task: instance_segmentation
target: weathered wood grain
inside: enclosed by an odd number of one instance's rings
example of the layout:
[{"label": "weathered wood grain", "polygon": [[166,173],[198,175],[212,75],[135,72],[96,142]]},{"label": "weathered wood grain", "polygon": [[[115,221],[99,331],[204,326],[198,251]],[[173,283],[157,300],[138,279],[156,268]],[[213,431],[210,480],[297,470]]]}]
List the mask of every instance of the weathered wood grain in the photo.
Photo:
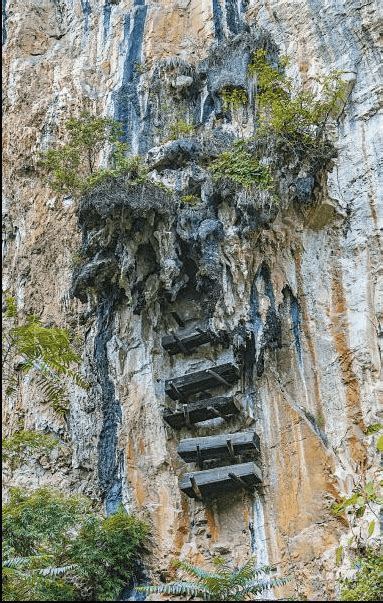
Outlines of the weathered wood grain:
[{"label": "weathered wood grain", "polygon": [[[237,366],[231,362],[217,366],[213,366],[203,370],[188,374],[165,381],[165,391],[168,396],[175,400],[180,399],[186,399],[189,395],[207,390],[222,385],[221,379],[225,380],[229,386],[235,383],[239,377],[239,371]],[[214,373],[218,375],[217,377]]]},{"label": "weathered wood grain", "polygon": [[[240,407],[236,404],[235,399],[231,396],[218,396],[193,402],[187,404],[187,409],[190,423],[193,424],[216,418],[220,416],[226,418],[240,413]],[[163,419],[172,427],[176,429],[187,425],[187,420],[183,409],[177,410],[165,409],[163,412]]]},{"label": "weathered wood grain", "polygon": [[177,452],[186,463],[198,461],[197,447],[199,447],[200,455],[200,460],[217,459],[243,454],[251,452],[255,453],[259,453],[260,449],[259,436],[254,432],[251,431],[247,432],[241,432],[230,434],[224,434],[184,439],[180,441]]},{"label": "weathered wood grain", "polygon": [[[180,489],[190,498],[200,498],[196,492],[198,490],[202,498],[211,497],[224,493],[241,489],[245,487],[250,490],[253,490],[257,484],[261,483],[262,479],[261,472],[258,466],[253,462],[241,464],[187,473],[180,479],[179,484]],[[196,487],[193,489],[192,478]],[[233,474],[234,478],[230,476],[229,474]]]}]

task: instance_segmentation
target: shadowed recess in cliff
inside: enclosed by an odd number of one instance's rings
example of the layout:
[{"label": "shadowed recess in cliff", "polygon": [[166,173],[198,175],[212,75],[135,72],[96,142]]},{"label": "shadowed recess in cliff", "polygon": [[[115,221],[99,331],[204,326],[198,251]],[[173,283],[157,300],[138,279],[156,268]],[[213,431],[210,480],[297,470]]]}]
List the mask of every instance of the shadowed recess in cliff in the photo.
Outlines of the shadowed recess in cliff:
[{"label": "shadowed recess in cliff", "polygon": [[[137,64],[140,60],[147,9],[144,0],[135,0],[131,13],[125,14],[124,25],[124,35],[123,46],[126,47],[121,86],[118,91],[114,93],[115,117],[122,122],[124,131],[122,139],[132,145],[134,137],[138,146],[138,132],[141,116],[140,100],[138,90],[138,83],[140,75],[137,69]],[[139,151],[135,147],[134,152]]]},{"label": "shadowed recess in cliff", "polygon": [[[281,326],[275,303],[275,298],[271,279],[270,270],[264,262],[258,270],[253,282],[250,299],[249,320],[250,318],[250,340],[247,351],[247,379],[251,380],[253,367],[255,363],[258,378],[262,375],[264,368],[264,353],[266,348],[271,349],[281,348],[282,342]],[[267,309],[262,311],[260,299],[261,295],[268,300],[268,305]]]},{"label": "shadowed recess in cliff", "polygon": [[86,32],[88,31],[89,23],[89,17],[92,11],[89,0],[81,0],[81,5],[82,11],[84,15],[84,31]]},{"label": "shadowed recess in cliff", "polygon": [[292,328],[293,335],[299,363],[302,365],[302,355],[301,332],[301,313],[298,301],[291,291],[290,287],[286,286],[283,290],[284,299],[289,305],[289,310]]},{"label": "shadowed recess in cliff", "polygon": [[98,330],[94,344],[94,356],[98,381],[102,391],[102,407],[103,421],[98,446],[98,473],[100,486],[104,500],[106,512],[111,513],[117,509],[122,500],[122,482],[121,459],[117,453],[117,432],[118,426],[121,421],[121,409],[119,401],[115,398],[115,388],[109,376],[109,367],[107,345],[113,334],[113,324],[114,312],[117,296],[114,292],[99,302],[98,317]]},{"label": "shadowed recess in cliff", "polygon": [[220,0],[212,0],[213,18],[215,34],[215,36],[218,40],[222,40],[223,35],[222,10],[220,4]]},{"label": "shadowed recess in cliff", "polygon": [[242,12],[246,9],[247,2],[243,0],[225,0],[226,24],[227,29],[230,33],[235,34],[239,33],[243,30],[246,25],[244,21],[242,16]]},{"label": "shadowed recess in cliff", "polygon": [[7,39],[7,13],[6,8],[7,0],[2,0],[2,44],[4,45]]},{"label": "shadowed recess in cliff", "polygon": [[103,38],[104,42],[107,38],[109,33],[110,26],[111,10],[112,6],[109,1],[110,0],[106,0],[106,1],[103,7]]}]

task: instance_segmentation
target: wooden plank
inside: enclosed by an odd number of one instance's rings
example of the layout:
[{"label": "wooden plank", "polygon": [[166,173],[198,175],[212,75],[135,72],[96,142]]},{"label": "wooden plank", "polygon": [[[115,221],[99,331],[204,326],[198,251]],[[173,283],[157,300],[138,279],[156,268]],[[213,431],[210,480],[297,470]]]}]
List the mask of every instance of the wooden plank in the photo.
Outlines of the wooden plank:
[{"label": "wooden plank", "polygon": [[[187,409],[190,423],[193,424],[216,418],[217,417],[227,418],[233,415],[239,414],[241,409],[236,403],[232,396],[219,396],[192,402],[187,404]],[[177,429],[188,425],[183,410],[175,411],[166,408],[163,412],[163,418],[170,426]]]},{"label": "wooden plank", "polygon": [[[239,490],[243,488],[253,490],[257,484],[261,483],[262,479],[261,472],[258,466],[252,462],[195,472],[185,474],[179,481],[179,486],[181,490],[191,498],[210,497],[230,491]],[[196,495],[192,485],[191,478],[198,489],[199,496]]]},{"label": "wooden plank", "polygon": [[221,365],[210,367],[204,370],[191,373],[165,381],[165,393],[175,400],[183,397],[219,386],[220,382],[215,374],[209,372],[210,368],[219,376],[223,378],[230,385],[235,383],[239,377],[238,367],[232,363],[227,363]]},{"label": "wooden plank", "polygon": [[239,455],[248,452],[259,453],[260,449],[259,436],[254,432],[250,431],[248,432],[239,432],[231,434],[225,434],[193,438],[189,438],[181,440],[177,449],[178,453],[185,462],[197,462],[198,458],[197,451],[197,447],[199,447],[201,460],[215,459],[224,458],[232,456],[231,451],[235,455]]},{"label": "wooden plank", "polygon": [[181,329],[176,332],[163,336],[161,342],[163,347],[169,354],[173,355],[179,353],[187,353],[199,346],[210,342],[214,339],[213,335],[208,331],[206,324],[198,327],[194,326],[189,328]]}]

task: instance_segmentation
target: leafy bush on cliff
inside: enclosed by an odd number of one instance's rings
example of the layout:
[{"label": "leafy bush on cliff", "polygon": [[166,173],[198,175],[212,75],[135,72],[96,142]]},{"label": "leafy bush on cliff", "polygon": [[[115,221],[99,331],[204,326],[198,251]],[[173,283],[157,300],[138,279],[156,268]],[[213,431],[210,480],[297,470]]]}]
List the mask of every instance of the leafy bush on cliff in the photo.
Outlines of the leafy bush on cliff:
[{"label": "leafy bush on cliff", "polygon": [[327,76],[316,80],[318,91],[318,95],[310,90],[303,90],[296,87],[292,79],[285,74],[284,69],[288,62],[286,57],[282,57],[276,67],[269,64],[266,50],[256,50],[248,67],[249,74],[256,79],[256,105],[258,121],[257,136],[278,136],[291,143],[308,146],[316,145],[325,134],[329,118],[337,116],[345,104],[347,87],[341,78],[342,72],[334,71]]},{"label": "leafy bush on cliff", "polygon": [[188,137],[193,135],[195,131],[195,126],[189,123],[184,119],[180,118],[172,122],[169,127],[169,131],[167,141],[175,140],[179,138]]},{"label": "leafy bush on cliff", "polygon": [[283,578],[269,577],[274,570],[270,567],[257,568],[256,563],[254,556],[238,569],[234,570],[224,567],[220,559],[216,560],[216,569],[212,572],[179,560],[175,562],[175,566],[193,579],[189,581],[179,581],[166,584],[140,587],[138,590],[149,593],[154,593],[186,596],[190,598],[196,597],[203,600],[216,601],[243,601],[248,600],[275,587],[285,584],[287,580]]},{"label": "leafy bush on cliff", "polygon": [[246,106],[248,102],[248,96],[246,90],[242,88],[238,87],[230,87],[226,86],[220,91],[220,95],[222,100],[224,109],[237,110],[242,106]]},{"label": "leafy bush on cliff", "polygon": [[216,159],[212,161],[209,167],[214,179],[219,180],[228,180],[246,189],[256,186],[263,189],[269,189],[272,185],[272,179],[269,168],[261,163],[248,149],[245,140],[235,142],[231,149],[220,154]]},{"label": "leafy bush on cliff", "polygon": [[30,430],[19,430],[9,437],[2,438],[2,461],[9,462],[12,467],[14,467],[22,460],[34,452],[42,453],[48,453],[58,445],[58,440],[54,436],[41,432]]},{"label": "leafy bush on cliff", "polygon": [[[78,197],[107,179],[124,175],[135,182],[143,181],[147,175],[140,156],[126,157],[127,145],[120,141],[123,132],[122,125],[114,119],[93,116],[88,113],[82,113],[78,119],[74,118],[69,119],[65,124],[66,143],[54,149],[50,149],[41,154],[39,165],[48,175],[48,183],[53,190],[64,195]],[[95,168],[101,153],[109,153],[108,168]]]},{"label": "leafy bush on cliff", "polygon": [[[35,315],[29,315],[22,319],[18,315],[14,298],[6,296],[5,300],[7,307],[5,318],[2,341],[2,358],[3,382],[5,386],[5,394],[9,396],[16,393],[21,381],[21,376],[32,371],[35,376],[36,382],[45,399],[57,412],[64,413],[67,409],[67,397],[63,379],[68,378],[81,387],[86,388],[88,385],[77,369],[81,361],[81,357],[74,350],[68,331],[64,328],[44,326]],[[15,369],[15,359],[17,359],[17,364]]]},{"label": "leafy bush on cliff", "polygon": [[3,529],[5,560],[3,564],[3,593],[5,600],[115,600],[123,587],[130,579],[134,570],[134,564],[148,534],[147,526],[121,509],[110,517],[102,518],[93,511],[89,500],[81,496],[66,496],[44,487],[28,494],[18,489],[11,490],[9,502],[3,506]]},{"label": "leafy bush on cliff", "polygon": [[382,552],[370,548],[366,550],[363,556],[358,556],[354,561],[353,565],[356,571],[355,577],[351,579],[346,579],[342,580],[341,601],[378,601],[382,600],[383,588],[383,557]]}]

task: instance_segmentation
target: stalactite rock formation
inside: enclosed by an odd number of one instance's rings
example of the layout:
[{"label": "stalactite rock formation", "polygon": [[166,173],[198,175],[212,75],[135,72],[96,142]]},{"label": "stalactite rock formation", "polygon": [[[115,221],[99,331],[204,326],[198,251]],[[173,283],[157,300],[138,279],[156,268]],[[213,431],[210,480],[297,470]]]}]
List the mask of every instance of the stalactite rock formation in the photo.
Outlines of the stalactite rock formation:
[{"label": "stalactite rock formation", "polygon": [[[145,573],[155,578],[170,570],[170,559],[179,556],[207,564],[216,553],[236,564],[256,552],[260,563],[277,563],[283,574],[294,576],[282,593],[316,599],[336,597],[335,548],[347,535],[347,527],[330,513],[331,503],[350,492],[355,481],[372,476],[378,464],[374,438],[365,437],[365,427],[378,421],[381,360],[382,289],[381,246],[382,188],[379,178],[380,121],[379,100],[378,1],[241,0],[119,0],[5,0],[4,4],[4,223],[5,286],[13,289],[21,311],[37,313],[48,323],[66,324],[84,339],[83,370],[92,385],[87,392],[72,385],[70,410],[65,420],[35,400],[32,386],[26,381],[17,400],[4,407],[3,422],[11,431],[22,416],[28,428],[48,429],[67,440],[65,457],[32,459],[13,472],[12,482],[27,487],[45,484],[88,494],[112,513],[120,503],[152,523],[153,547],[146,560]],[[252,116],[245,110],[228,124],[222,116],[219,92],[225,86],[247,87],[246,68],[252,49],[264,46],[290,58],[289,73],[303,85],[333,69],[343,70],[350,97],[333,133],[336,152],[318,168],[292,158],[281,166],[279,183],[283,207],[271,207],[256,198],[214,183],[205,164],[229,147],[235,136],[252,133]],[[244,366],[240,380],[231,390],[244,412],[230,420],[230,431],[255,430],[260,437],[262,485],[252,497],[246,491],[230,492],[205,503],[185,497],[178,488],[178,478],[190,469],[175,452],[180,438],[191,437],[189,426],[173,431],[163,420],[166,380],[227,362]],[[132,152],[142,154],[149,171],[148,183],[131,185],[122,177],[85,195],[79,202],[53,194],[38,173],[35,156],[62,135],[65,120],[85,109],[121,120]],[[173,311],[188,325],[207,324],[215,345],[203,345],[189,354],[168,355],[160,340],[178,327]],[[178,106],[198,127],[193,135],[165,141],[167,128]],[[228,425],[218,417],[198,429],[198,436],[228,432]],[[195,206],[181,202],[184,195],[197,195],[201,202]]]}]

